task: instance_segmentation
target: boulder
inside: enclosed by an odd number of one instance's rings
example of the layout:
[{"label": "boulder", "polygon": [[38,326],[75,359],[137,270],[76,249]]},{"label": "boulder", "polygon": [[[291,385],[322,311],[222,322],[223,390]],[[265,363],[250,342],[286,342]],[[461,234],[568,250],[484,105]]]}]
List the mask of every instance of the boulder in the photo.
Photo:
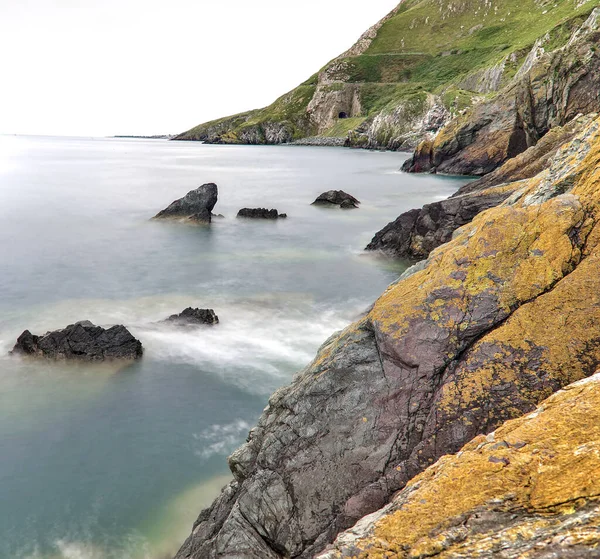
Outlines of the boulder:
[{"label": "boulder", "polygon": [[184,197],[174,201],[168,207],[157,214],[153,219],[182,219],[200,223],[211,223],[212,211],[217,202],[218,196],[218,188],[216,184],[212,183],[207,183],[187,193]]},{"label": "boulder", "polygon": [[202,309],[189,307],[180,313],[172,315],[162,322],[178,325],[182,325],[186,326],[191,325],[200,325],[204,324],[209,325],[217,324],[219,321],[218,317],[212,309]]},{"label": "boulder", "polygon": [[337,205],[346,209],[351,208],[356,208],[360,202],[359,200],[347,193],[341,190],[331,190],[321,194],[311,205]]},{"label": "boulder", "polygon": [[237,217],[249,218],[260,219],[270,219],[287,218],[287,214],[283,213],[279,215],[278,210],[274,209],[269,210],[265,208],[243,208],[238,212]]},{"label": "boulder", "polygon": [[142,357],[143,351],[142,344],[122,325],[113,326],[107,329],[95,325],[88,321],[82,321],[68,326],[64,329],[50,332],[40,336],[32,334],[29,330],[25,330],[19,337],[11,353],[29,356],[53,359],[72,359],[88,361],[99,361],[119,359],[138,359]]}]

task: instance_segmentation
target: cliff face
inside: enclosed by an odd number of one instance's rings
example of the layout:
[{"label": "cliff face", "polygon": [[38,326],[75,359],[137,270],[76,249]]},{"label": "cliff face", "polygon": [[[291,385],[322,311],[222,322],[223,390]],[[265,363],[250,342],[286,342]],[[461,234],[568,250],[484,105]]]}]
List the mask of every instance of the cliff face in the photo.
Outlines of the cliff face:
[{"label": "cliff face", "polygon": [[[458,154],[477,138],[494,138],[496,152],[488,157],[494,162],[518,153],[537,140],[551,126],[563,124],[578,111],[590,112],[597,102],[582,103],[585,92],[594,95],[595,76],[590,78],[585,87],[579,83],[583,71],[577,65],[595,64],[586,52],[574,52],[565,59],[551,56],[569,42],[600,0],[497,0],[482,3],[478,0],[403,0],[398,7],[365,33],[353,47],[329,63],[307,81],[268,107],[200,125],[176,137],[181,140],[199,140],[216,143],[284,143],[308,137],[345,138],[347,145],[372,148],[412,149],[425,140],[433,142],[439,129],[454,117],[460,117],[460,130],[450,129],[432,149],[429,143],[420,148],[414,169],[438,167],[451,156],[456,160],[448,164],[448,170],[459,166]],[[510,129],[521,130],[507,135],[490,125],[490,119],[497,120],[500,115],[510,124]],[[544,71],[554,72],[552,92],[542,92]],[[521,106],[521,101],[529,99],[529,82],[539,102],[528,110]],[[467,170],[474,173],[491,165],[479,153],[478,164]],[[545,99],[550,101],[547,116],[541,108]],[[476,112],[470,117],[462,113],[473,105]],[[578,101],[570,99],[570,89],[576,89]],[[510,93],[497,93],[509,87]],[[431,150],[431,161],[426,157]]]},{"label": "cliff face", "polygon": [[420,144],[412,159],[405,164],[405,170],[420,172],[432,171],[455,174],[485,175],[538,142],[551,128],[564,125],[580,114],[587,114],[600,110],[600,57],[596,49],[599,39],[600,9],[594,9],[588,19],[579,26],[574,25],[569,39],[563,47],[548,52],[544,50],[551,43],[550,36],[537,41],[513,81],[492,99],[478,104],[463,115],[453,120],[432,140],[426,140]]},{"label": "cliff face", "polygon": [[378,232],[367,246],[366,250],[383,252],[392,256],[417,260],[425,259],[432,250],[450,240],[455,230],[468,223],[477,215],[483,211],[498,205],[522,186],[517,182],[534,176],[545,169],[561,147],[576,138],[594,119],[596,115],[592,114],[575,118],[564,126],[551,129],[538,143],[517,156],[505,162],[500,168],[476,181],[466,184],[454,195],[448,199],[405,212]]},{"label": "cliff face", "polygon": [[507,423],[493,433],[475,438],[455,456],[446,456],[409,483],[389,506],[362,521],[350,531],[340,535],[332,548],[318,559],[356,559],[477,557],[483,559],[502,557],[506,559],[600,558],[600,463],[598,454],[600,446],[600,373],[591,377],[574,384],[552,396],[530,415]]},{"label": "cliff face", "polygon": [[[389,502],[392,495],[445,454],[455,452],[479,434],[491,432],[506,421],[532,411],[537,404],[562,387],[593,374],[600,364],[600,170],[600,121],[595,121],[554,155],[547,170],[511,187],[511,196],[501,205],[483,212],[454,234],[454,238],[390,287],[361,320],[326,341],[313,362],[291,384],[275,393],[246,443],[229,458],[235,479],[208,510],[203,511],[177,558],[313,558],[342,531]],[[447,509],[447,518],[486,504],[487,493],[480,491],[470,507]],[[380,543],[372,557],[389,557],[388,549]],[[493,467],[505,462],[501,448]]]}]

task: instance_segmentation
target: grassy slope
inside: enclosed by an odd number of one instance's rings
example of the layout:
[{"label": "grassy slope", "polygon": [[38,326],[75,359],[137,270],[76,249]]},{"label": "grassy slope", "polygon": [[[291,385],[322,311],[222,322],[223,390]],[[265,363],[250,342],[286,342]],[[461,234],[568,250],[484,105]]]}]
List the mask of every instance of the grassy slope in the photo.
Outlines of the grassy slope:
[{"label": "grassy slope", "polygon": [[[449,108],[460,109],[470,104],[472,98],[479,94],[461,89],[460,84],[464,78],[475,71],[491,67],[513,55],[505,70],[503,82],[512,77],[537,39],[549,33],[550,38],[545,45],[546,49],[561,46],[568,38],[574,26],[580,24],[594,7],[600,5],[600,0],[405,0],[399,7],[397,13],[382,26],[373,42],[363,55],[341,59],[344,68],[337,77],[340,82],[359,84],[363,119],[351,119],[352,123],[336,123],[324,136],[346,135],[352,124],[357,125],[364,119],[403,101],[423,97],[425,92],[438,93]],[[200,125],[183,134],[181,139],[202,139],[207,135],[218,135],[227,141],[235,142],[244,130],[271,122],[282,123],[290,129],[295,139],[316,133],[305,112],[318,83],[318,73],[303,84],[268,107]]]}]

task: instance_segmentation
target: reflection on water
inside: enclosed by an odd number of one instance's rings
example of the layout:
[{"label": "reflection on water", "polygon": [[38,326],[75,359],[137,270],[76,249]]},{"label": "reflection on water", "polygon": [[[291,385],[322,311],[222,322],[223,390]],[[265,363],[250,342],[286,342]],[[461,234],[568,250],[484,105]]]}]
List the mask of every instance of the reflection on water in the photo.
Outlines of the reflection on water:
[{"label": "reflection on water", "polygon": [[[225,457],[244,440],[273,390],[289,381],[294,373],[307,365],[324,339],[358,317],[407,264],[365,255],[361,251],[376,230],[405,210],[451,194],[462,182],[435,176],[414,177],[397,172],[403,160],[402,154],[313,148],[216,146],[158,141],[4,138],[0,174],[0,537],[0,559],[165,559],[182,543],[198,513],[229,479]],[[40,334],[86,318],[102,326],[124,322],[145,345],[144,359],[126,366],[49,363],[6,356],[24,328]],[[152,215],[194,187],[213,180],[220,188],[216,211],[226,216],[208,228],[148,221]],[[221,321],[215,327],[178,328],[158,322],[188,306],[214,308]],[[341,187],[363,201],[360,209],[351,212],[310,206],[319,193]],[[275,207],[290,217],[274,223],[235,219],[238,209],[246,207]]]}]

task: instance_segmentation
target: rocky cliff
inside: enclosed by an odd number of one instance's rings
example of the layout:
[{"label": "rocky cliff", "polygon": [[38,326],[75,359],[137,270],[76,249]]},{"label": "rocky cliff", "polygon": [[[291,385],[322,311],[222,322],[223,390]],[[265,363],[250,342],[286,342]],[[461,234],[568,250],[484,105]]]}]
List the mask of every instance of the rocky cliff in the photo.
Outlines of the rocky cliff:
[{"label": "rocky cliff", "polygon": [[[364,34],[353,47],[332,61],[301,85],[265,108],[202,124],[176,137],[181,140],[199,140],[215,143],[278,144],[310,137],[313,144],[320,145],[316,138],[344,138],[346,145],[371,148],[412,149],[424,141],[413,164],[413,169],[432,169],[478,173],[531,146],[552,126],[564,124],[579,111],[586,113],[597,109],[595,94],[596,75],[586,75],[586,68],[596,64],[596,53],[590,52],[594,42],[595,19],[588,31],[584,24],[599,0],[486,0],[404,0],[389,14]],[[486,156],[480,141],[494,139],[493,153]],[[454,117],[458,118],[437,140],[437,132]],[[460,154],[476,140],[480,147],[472,153]],[[501,131],[490,122],[501,123],[510,122],[509,129]],[[544,71],[550,78],[549,85],[544,82]],[[474,159],[470,167],[462,160]]]},{"label": "rocky cliff", "polygon": [[[560,388],[593,374],[600,365],[600,121],[594,120],[549,158],[547,170],[509,186],[510,194],[502,204],[477,214],[472,221],[456,231],[448,243],[431,251],[428,259],[403,274],[358,322],[328,339],[313,362],[289,385],[275,393],[246,443],[228,459],[235,479],[208,509],[202,512],[177,558],[207,559],[221,557],[257,559],[307,558],[316,556],[340,533],[387,504],[395,493],[444,455],[455,452],[478,435],[491,433],[506,421],[533,411],[538,404]],[[444,519],[485,509],[493,489],[474,492],[473,499],[428,516],[430,493],[414,502],[424,504],[424,517],[430,519],[414,531],[421,538],[438,529],[442,543],[446,540]],[[378,547],[362,546],[369,557],[391,557],[418,540],[403,540],[409,520],[390,516],[389,531],[400,530],[399,535],[374,531]],[[495,468],[521,463],[500,445],[489,464]],[[571,495],[569,485],[552,497],[552,485],[548,485],[549,498],[538,500],[542,508]],[[521,515],[523,531],[536,520],[537,510]],[[508,529],[520,522],[513,513],[498,517]],[[519,496],[514,506],[528,506],[528,496]],[[429,470],[414,483],[429,479],[436,470]],[[519,489],[519,481],[506,470],[512,484]],[[578,515],[590,512],[586,507],[574,510]],[[413,483],[402,494],[413,495]],[[342,542],[334,553],[346,553]],[[467,463],[464,472],[478,472]],[[472,524],[463,529],[479,534]],[[428,551],[410,557],[431,556]]]},{"label": "rocky cliff", "polygon": [[432,171],[455,174],[485,175],[538,142],[551,128],[564,125],[580,114],[586,114],[600,110],[600,57],[596,49],[599,39],[600,9],[595,8],[582,24],[579,18],[571,19],[562,29],[570,35],[565,44],[556,49],[550,34],[537,40],[515,77],[504,89],[490,99],[479,103],[464,114],[453,120],[432,139],[423,141],[404,168],[410,171]]},{"label": "rocky cliff", "polygon": [[332,548],[318,559],[354,559],[476,557],[484,559],[501,557],[507,559],[600,558],[600,476],[598,455],[600,446],[600,372],[593,376],[573,384],[549,398],[535,411],[523,418],[510,421],[494,432],[474,439],[455,456],[446,456],[409,483],[387,507],[360,522],[352,530],[340,535]]}]

